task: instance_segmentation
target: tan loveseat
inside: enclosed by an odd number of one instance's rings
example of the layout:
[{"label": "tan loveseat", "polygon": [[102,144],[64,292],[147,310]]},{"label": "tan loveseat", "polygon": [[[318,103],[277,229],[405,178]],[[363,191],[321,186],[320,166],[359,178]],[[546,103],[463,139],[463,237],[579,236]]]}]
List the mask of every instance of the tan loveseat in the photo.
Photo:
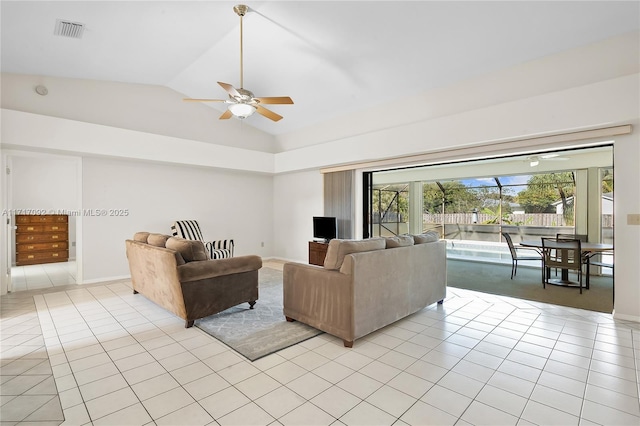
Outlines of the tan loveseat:
[{"label": "tan loveseat", "polygon": [[137,232],[132,240],[126,240],[126,254],[128,259],[134,293],[140,293],[159,305],[185,320],[185,327],[191,327],[195,320],[217,313],[247,301],[252,309],[258,297],[258,271],[262,266],[261,257],[252,255],[221,259],[209,260],[202,241],[193,241],[161,234]]},{"label": "tan loveseat", "polygon": [[288,321],[299,321],[343,339],[345,347],[351,347],[355,340],[420,310],[433,303],[441,303],[446,295],[446,264],[445,241],[439,241],[437,235],[432,234],[415,236],[403,236],[391,238],[375,238],[364,240],[330,240],[324,267],[295,263],[285,263],[283,271],[284,313]]}]

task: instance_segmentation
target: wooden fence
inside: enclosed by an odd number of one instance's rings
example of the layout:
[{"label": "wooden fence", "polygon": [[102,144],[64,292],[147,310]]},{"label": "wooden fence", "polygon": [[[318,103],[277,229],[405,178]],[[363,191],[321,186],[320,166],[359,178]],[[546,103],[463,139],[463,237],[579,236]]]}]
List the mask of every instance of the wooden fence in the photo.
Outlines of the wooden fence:
[{"label": "wooden fence", "polygon": [[[563,226],[572,226],[567,224],[562,214],[539,213],[533,214],[509,214],[504,217],[502,223],[511,225],[552,227]],[[443,224],[473,224],[473,213],[450,213],[448,214],[423,214],[423,223]],[[495,215],[481,213],[477,213],[477,224],[493,223],[496,219]],[[613,227],[613,215],[608,214],[603,216],[602,227],[607,228]]]}]

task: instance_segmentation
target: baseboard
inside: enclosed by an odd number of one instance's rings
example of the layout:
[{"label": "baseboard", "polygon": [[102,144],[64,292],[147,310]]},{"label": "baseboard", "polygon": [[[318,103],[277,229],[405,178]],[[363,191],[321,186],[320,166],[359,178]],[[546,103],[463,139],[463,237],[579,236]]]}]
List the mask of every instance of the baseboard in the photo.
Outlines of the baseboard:
[{"label": "baseboard", "polygon": [[85,284],[91,284],[108,282],[113,281],[119,281],[127,279],[129,279],[132,277],[129,275],[124,275],[122,276],[106,277],[88,280],[84,280],[80,285]]},{"label": "baseboard", "polygon": [[263,258],[263,260],[269,261],[280,262],[287,263],[285,262],[303,263],[307,263],[306,261],[294,259],[290,259],[279,257],[271,257],[269,258]]},{"label": "baseboard", "polygon": [[640,316],[635,316],[623,314],[617,314],[614,308],[613,314],[612,314],[614,319],[619,320],[630,321],[640,323]]}]

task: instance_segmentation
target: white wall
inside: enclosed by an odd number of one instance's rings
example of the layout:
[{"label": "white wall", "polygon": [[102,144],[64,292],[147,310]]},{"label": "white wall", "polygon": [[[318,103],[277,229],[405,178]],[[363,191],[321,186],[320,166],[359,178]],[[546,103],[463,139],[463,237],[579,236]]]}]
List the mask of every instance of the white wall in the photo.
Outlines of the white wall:
[{"label": "white wall", "polygon": [[46,210],[67,209],[76,209],[76,161],[72,159],[63,159],[55,156],[37,157],[12,156],[12,162],[11,175],[14,209],[24,209],[33,208]]},{"label": "white wall", "polygon": [[276,175],[274,179],[274,220],[273,225],[275,242],[274,253],[280,258],[293,261],[308,262],[308,241],[313,240],[313,233],[312,216],[324,216],[323,189],[323,177],[319,170],[300,172]]},{"label": "white wall", "polygon": [[627,214],[640,214],[640,122],[636,121],[634,134],[628,136],[617,138],[614,148],[614,224],[615,268],[614,272],[615,288],[614,314],[616,318],[640,321],[640,261],[640,226],[627,224]]},{"label": "white wall", "polygon": [[422,121],[328,141],[326,143],[280,153],[275,157],[275,171],[282,172],[323,167],[330,165],[397,157],[442,151],[467,146],[478,146],[504,141],[531,138],[538,136],[626,124],[635,120],[640,116],[640,104],[638,98],[640,91],[640,73],[599,82],[486,107]]},{"label": "white wall", "polygon": [[268,173],[273,172],[273,154],[240,148],[125,129],[8,109],[1,109],[1,139],[3,147],[70,154],[107,156],[119,158],[130,158],[217,168],[263,172]]},{"label": "white wall", "polygon": [[235,240],[235,251],[237,255],[254,254],[269,258],[273,253],[273,185],[271,176],[180,166],[98,158],[83,158],[83,209],[128,209],[128,216],[84,216],[83,221],[83,254],[84,282],[100,281],[111,278],[129,275],[124,241],[138,231],[145,231],[169,234],[172,222],[181,219],[195,219],[199,221],[205,239],[222,239],[231,238]]}]

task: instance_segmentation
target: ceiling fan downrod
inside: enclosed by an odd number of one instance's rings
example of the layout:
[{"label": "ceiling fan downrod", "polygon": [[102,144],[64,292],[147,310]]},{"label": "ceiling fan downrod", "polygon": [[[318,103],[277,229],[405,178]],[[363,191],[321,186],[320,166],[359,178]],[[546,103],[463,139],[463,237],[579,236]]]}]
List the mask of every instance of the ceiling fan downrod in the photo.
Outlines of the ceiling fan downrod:
[{"label": "ceiling fan downrod", "polygon": [[240,86],[241,90],[244,86],[243,85],[243,17],[248,10],[248,6],[240,4],[233,7],[234,12],[240,17]]},{"label": "ceiling fan downrod", "polygon": [[241,119],[251,116],[255,112],[256,112],[273,121],[278,121],[284,117],[264,107],[263,105],[270,104],[293,104],[293,100],[289,96],[271,97],[255,97],[252,92],[243,88],[244,84],[243,77],[243,17],[249,10],[248,6],[244,5],[237,5],[233,7],[234,12],[240,17],[240,88],[236,89],[230,84],[218,81],[218,84],[228,93],[228,99],[216,99],[186,98],[183,100],[194,102],[209,102],[224,103],[229,105],[227,110],[218,118],[223,119],[228,119],[234,116]]}]

